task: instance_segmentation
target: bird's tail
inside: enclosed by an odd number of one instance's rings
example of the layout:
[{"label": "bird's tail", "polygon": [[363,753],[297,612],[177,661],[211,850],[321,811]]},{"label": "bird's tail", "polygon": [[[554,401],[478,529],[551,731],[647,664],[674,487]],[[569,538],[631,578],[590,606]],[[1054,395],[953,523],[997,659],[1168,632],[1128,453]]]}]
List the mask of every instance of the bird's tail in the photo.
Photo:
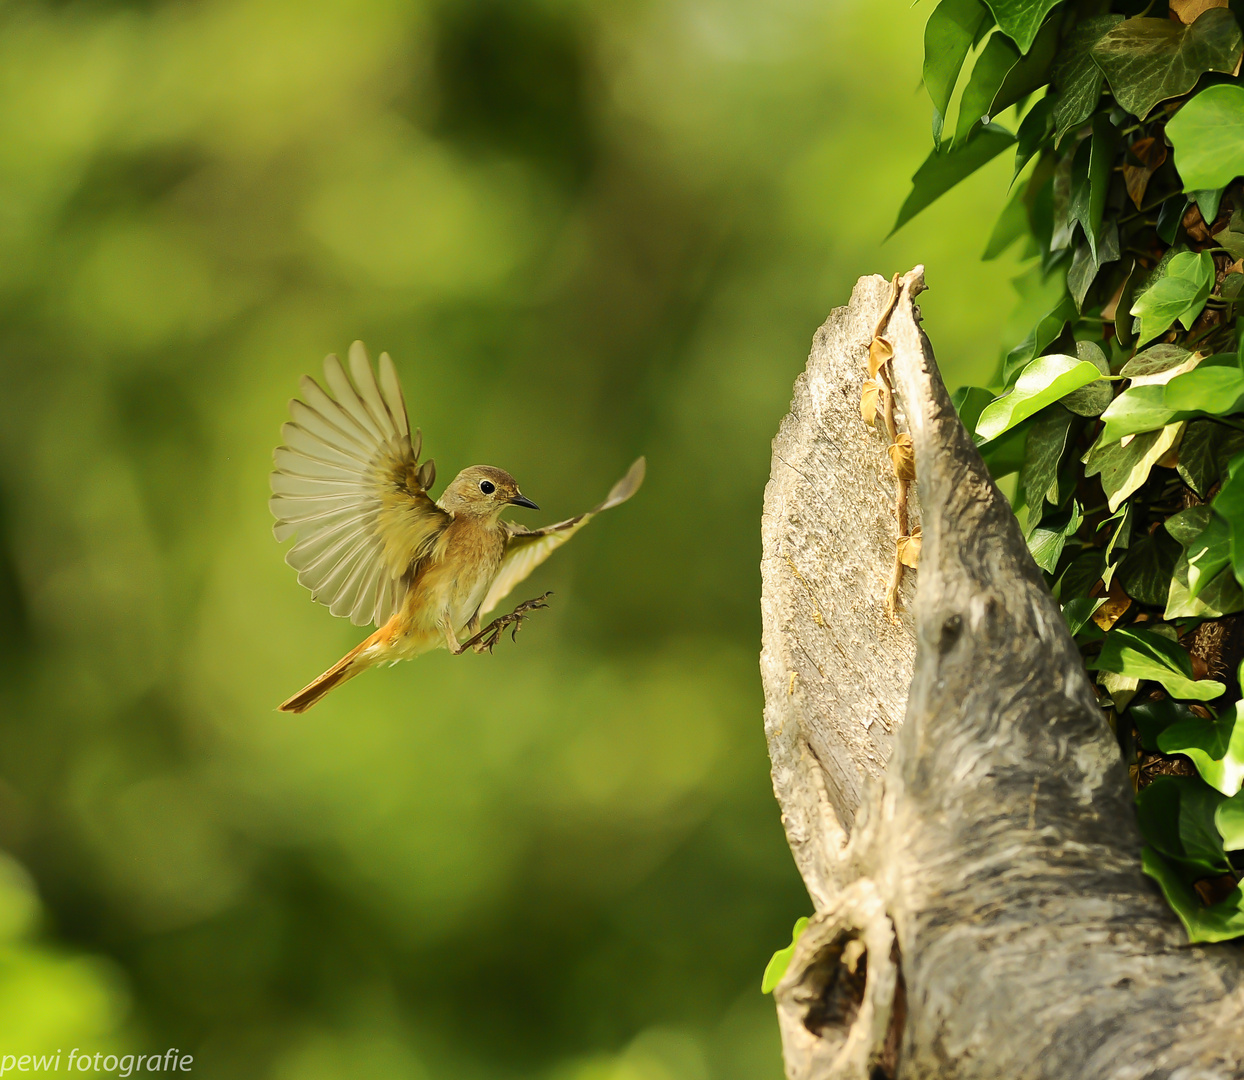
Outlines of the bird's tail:
[{"label": "bird's tail", "polygon": [[377,630],[322,674],[279,706],[279,712],[302,713],[309,709],[334,688],[361,673],[376,662],[375,647],[381,640],[383,631]]}]

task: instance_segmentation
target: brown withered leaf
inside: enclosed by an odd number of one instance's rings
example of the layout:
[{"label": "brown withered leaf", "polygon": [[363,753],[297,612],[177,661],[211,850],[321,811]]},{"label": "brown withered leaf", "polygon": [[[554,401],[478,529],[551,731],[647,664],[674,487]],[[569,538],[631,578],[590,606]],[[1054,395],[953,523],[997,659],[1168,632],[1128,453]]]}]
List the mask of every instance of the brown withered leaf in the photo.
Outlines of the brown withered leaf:
[{"label": "brown withered leaf", "polygon": [[[1163,140],[1150,136],[1138,140],[1129,147],[1122,170],[1127,191],[1137,209],[1141,208],[1148,182],[1154,173],[1167,159],[1167,149]],[[1133,157],[1139,164],[1132,164]]]},{"label": "brown withered leaf", "polygon": [[1186,25],[1193,23],[1204,11],[1216,8],[1228,8],[1228,0],[1169,0],[1169,7],[1172,14],[1181,22]]},{"label": "brown withered leaf", "polygon": [[869,379],[864,382],[861,391],[860,409],[862,418],[867,425],[872,426],[876,418],[882,389],[877,380]]},{"label": "brown withered leaf", "polygon": [[905,566],[915,569],[918,565],[922,542],[921,529],[918,525],[910,536],[899,537],[897,543],[897,553],[900,562]]},{"label": "brown withered leaf", "polygon": [[910,434],[901,431],[897,436],[894,443],[888,448],[895,474],[899,480],[912,481],[916,480],[913,444]]},{"label": "brown withered leaf", "polygon": [[1209,229],[1203,219],[1198,206],[1194,203],[1183,216],[1182,225],[1192,238],[1203,243],[1210,239]]},{"label": "brown withered leaf", "polygon": [[870,343],[868,369],[870,377],[875,378],[879,370],[893,355],[893,349],[889,342],[883,337],[877,337]]},{"label": "brown withered leaf", "polygon": [[1123,614],[1130,608],[1132,601],[1117,581],[1112,581],[1106,600],[1092,616],[1093,622],[1104,631],[1109,631]]},{"label": "brown withered leaf", "polygon": [[1201,879],[1193,883],[1193,887],[1202,901],[1206,906],[1212,906],[1222,901],[1234,891],[1238,883],[1232,874],[1225,874],[1212,878]]}]

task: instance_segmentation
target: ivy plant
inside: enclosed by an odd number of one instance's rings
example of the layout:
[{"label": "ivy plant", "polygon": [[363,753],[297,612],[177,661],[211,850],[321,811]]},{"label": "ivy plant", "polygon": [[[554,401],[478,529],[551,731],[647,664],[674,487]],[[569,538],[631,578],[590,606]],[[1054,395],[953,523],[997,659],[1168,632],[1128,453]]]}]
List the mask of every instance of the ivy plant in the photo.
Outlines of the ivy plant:
[{"label": "ivy plant", "polygon": [[997,480],[1013,475],[1013,503],[1034,556],[1063,611],[1128,763],[1137,798],[1143,863],[1195,942],[1244,936],[1244,583],[1244,164],[1243,0],[940,0],[926,23],[925,82],[933,102],[933,147],[899,213],[896,229],[988,160],[1014,154],[1013,191],[985,253],[991,259],[1021,241],[1035,276],[1062,287],[1062,298],[1002,360],[995,386],[960,388],[954,400]]}]

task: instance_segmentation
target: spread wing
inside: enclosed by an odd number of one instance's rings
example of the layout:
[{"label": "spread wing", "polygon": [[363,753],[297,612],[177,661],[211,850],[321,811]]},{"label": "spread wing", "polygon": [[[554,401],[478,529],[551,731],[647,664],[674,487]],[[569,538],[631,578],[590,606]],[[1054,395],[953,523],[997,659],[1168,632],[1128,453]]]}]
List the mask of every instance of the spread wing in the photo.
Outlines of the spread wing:
[{"label": "spread wing", "polygon": [[537,530],[527,530],[512,523],[506,523],[511,533],[500,569],[479,609],[480,617],[487,615],[521,582],[529,576],[552,552],[565,543],[596,514],[625,502],[638,490],[644,478],[646,466],[645,457],[636,460],[623,478],[616,483],[605,500],[588,512]]},{"label": "spread wing", "polygon": [[290,401],[292,421],[281,428],[285,444],[275,451],[270,507],[277,520],[273,530],[278,541],[298,537],[285,560],[298,571],[298,580],[335,615],[348,616],[355,625],[384,624],[402,602],[406,586],[403,579],[413,563],[427,553],[450,518],[426,494],[436,475],[432,460],[419,465],[421,437],[417,429],[412,439],[404,400],[394,365],[387,352],[380,355],[378,380],[362,342],[355,342],[348,353],[352,383],[335,354],[324,361],[325,380],[332,396],[308,376],[300,382],[303,400]]}]

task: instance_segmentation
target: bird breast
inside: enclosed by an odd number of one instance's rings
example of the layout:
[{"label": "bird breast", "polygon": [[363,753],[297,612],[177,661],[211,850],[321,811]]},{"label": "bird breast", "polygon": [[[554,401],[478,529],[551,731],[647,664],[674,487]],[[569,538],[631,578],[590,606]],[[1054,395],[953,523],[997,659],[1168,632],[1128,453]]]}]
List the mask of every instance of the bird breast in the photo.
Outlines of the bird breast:
[{"label": "bird breast", "polygon": [[482,602],[489,587],[499,571],[507,540],[505,528],[495,523],[478,521],[459,517],[447,526],[422,571],[417,577],[407,608],[414,629],[433,629],[447,612],[455,633],[469,621]]}]

